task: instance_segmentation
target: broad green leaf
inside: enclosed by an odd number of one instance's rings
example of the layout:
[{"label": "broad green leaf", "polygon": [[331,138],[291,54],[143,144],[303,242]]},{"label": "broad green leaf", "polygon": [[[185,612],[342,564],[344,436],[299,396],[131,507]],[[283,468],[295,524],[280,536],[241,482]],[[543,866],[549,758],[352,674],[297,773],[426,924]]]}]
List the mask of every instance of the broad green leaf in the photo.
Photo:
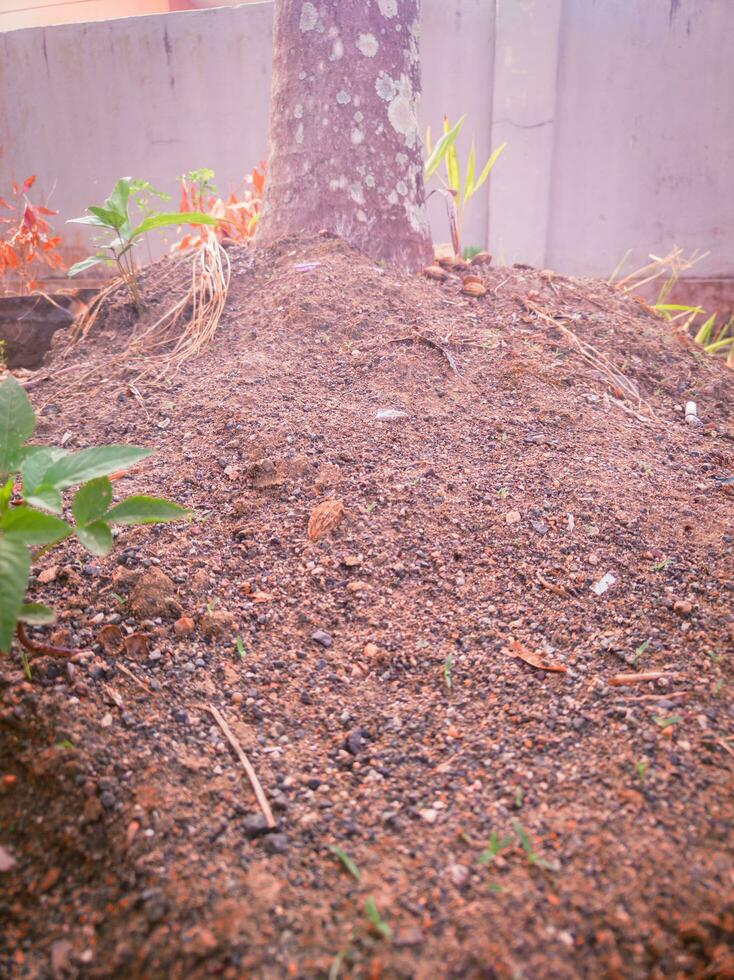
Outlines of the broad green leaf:
[{"label": "broad green leaf", "polygon": [[74,496],[72,504],[72,513],[78,525],[85,525],[95,521],[102,517],[109,507],[112,499],[112,485],[107,475],[84,483]]},{"label": "broad green leaf", "polygon": [[67,219],[67,223],[74,223],[95,226],[93,227],[109,228],[109,226],[98,217],[95,215],[91,214],[72,219]]},{"label": "broad green leaf", "polygon": [[140,495],[135,495],[127,498],[108,511],[104,516],[104,520],[111,523],[134,525],[180,520],[188,516],[190,512],[177,504],[168,501],[164,499]]},{"label": "broad green leaf", "polygon": [[477,191],[487,179],[494,165],[507,144],[504,142],[494,150],[486,164],[475,186],[474,190]]},{"label": "broad green leaf", "polygon": [[67,273],[68,277],[73,277],[101,263],[111,264],[113,260],[106,256],[100,255],[95,255],[87,258],[73,265],[69,268]]},{"label": "broad green leaf", "polygon": [[13,490],[14,482],[13,478],[11,477],[0,490],[0,515],[3,515],[8,509]]},{"label": "broad green leaf", "polygon": [[28,446],[25,451],[20,467],[20,471],[23,482],[24,495],[28,495],[44,482],[44,475],[51,465],[68,455],[68,451],[60,448],[44,446]]},{"label": "broad green leaf", "polygon": [[200,225],[218,225],[218,219],[201,212],[164,212],[152,215],[142,221],[130,234],[130,238],[134,238],[156,228],[185,224]]},{"label": "broad green leaf", "polygon": [[82,527],[76,527],[75,532],[77,537],[84,547],[94,554],[100,556],[106,555],[111,549],[113,545],[113,539],[110,529],[107,524],[102,521],[97,521]]},{"label": "broad green leaf", "polygon": [[13,634],[22,606],[30,570],[30,559],[28,548],[20,541],[3,536],[0,540],[0,652],[9,653]]},{"label": "broad green leaf", "polygon": [[41,483],[39,486],[35,488],[32,494],[24,496],[25,502],[30,506],[56,514],[61,514],[63,510],[61,493],[55,488]]},{"label": "broad green leaf", "polygon": [[111,229],[116,230],[125,222],[125,215],[109,209],[93,206],[89,206],[87,210],[97,217],[103,224]]},{"label": "broad green leaf", "polygon": [[56,616],[53,610],[43,604],[37,603],[29,603],[23,605],[18,617],[21,621],[30,625],[48,625],[55,622]]},{"label": "broad green leaf", "polygon": [[31,435],[35,427],[35,413],[25,392],[11,374],[0,385],[0,477],[6,477],[10,470],[10,462],[22,445]]},{"label": "broad green leaf", "polygon": [[450,129],[439,139],[425,164],[425,174],[428,178],[433,174],[440,164],[448,149],[454,142],[465,120],[466,116],[462,116],[456,124]]},{"label": "broad green leaf", "polygon": [[474,142],[472,141],[467,163],[467,167],[464,184],[464,204],[470,199],[474,190],[474,183],[475,163],[476,155]]},{"label": "broad green leaf", "polygon": [[128,208],[128,204],[132,181],[130,177],[125,177],[119,179],[116,183],[111,194],[105,201],[105,207],[114,212],[125,221],[127,220]]},{"label": "broad green leaf", "polygon": [[50,544],[61,540],[71,532],[69,525],[64,521],[52,515],[40,512],[26,505],[11,508],[5,513],[0,521],[0,528],[4,539],[11,538],[29,546]]},{"label": "broad green leaf", "polygon": [[51,466],[44,475],[44,482],[61,490],[80,483],[126,469],[151,454],[151,450],[139,447],[123,445],[108,445],[110,446],[91,447],[68,455]]}]

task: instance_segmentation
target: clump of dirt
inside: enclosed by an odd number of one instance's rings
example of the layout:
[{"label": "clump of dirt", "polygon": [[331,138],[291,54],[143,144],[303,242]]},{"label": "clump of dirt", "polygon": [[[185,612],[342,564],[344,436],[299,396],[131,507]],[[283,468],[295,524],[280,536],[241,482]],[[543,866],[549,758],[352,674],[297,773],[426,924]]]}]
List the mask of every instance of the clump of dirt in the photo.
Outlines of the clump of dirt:
[{"label": "clump of dirt", "polygon": [[[67,543],[39,563],[32,596],[59,609],[61,638],[79,648],[69,663],[37,657],[29,682],[16,659],[4,662],[0,690],[0,971],[4,976],[174,977],[435,977],[445,977],[728,976],[734,971],[732,648],[734,644],[732,552],[734,376],[680,338],[643,306],[606,284],[520,268],[482,270],[485,296],[465,297],[459,276],[442,283],[392,273],[330,238],[300,238],[255,251],[232,247],[233,281],[217,343],[172,380],[139,387],[110,359],[144,323],[117,325],[112,304],[88,339],[62,362],[66,371],[32,388],[45,442],[67,437],[67,448],[120,440],[155,447],[153,460],[117,482],[122,491],[163,493],[196,511],[190,524],[130,530],[109,559],[90,558]],[[261,782],[278,826],[270,829],[215,708]],[[695,400],[700,424],[685,422],[685,402]],[[156,285],[154,268],[145,279],[149,303]]]}]

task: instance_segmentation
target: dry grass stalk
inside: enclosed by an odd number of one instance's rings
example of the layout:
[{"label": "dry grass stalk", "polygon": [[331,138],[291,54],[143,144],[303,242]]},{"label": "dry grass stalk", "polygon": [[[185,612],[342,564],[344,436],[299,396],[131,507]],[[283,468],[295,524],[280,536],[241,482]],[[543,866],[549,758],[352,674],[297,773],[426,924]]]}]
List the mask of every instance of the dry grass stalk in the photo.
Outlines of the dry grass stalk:
[{"label": "dry grass stalk", "polygon": [[599,351],[591,345],[581,340],[571,329],[561,322],[530,302],[525,301],[524,305],[531,312],[563,333],[571,342],[584,359],[603,375],[614,392],[631,401],[636,407],[638,412],[645,410],[646,416],[636,415],[642,421],[658,421],[657,417],[649,403],[643,399],[635,385]]}]

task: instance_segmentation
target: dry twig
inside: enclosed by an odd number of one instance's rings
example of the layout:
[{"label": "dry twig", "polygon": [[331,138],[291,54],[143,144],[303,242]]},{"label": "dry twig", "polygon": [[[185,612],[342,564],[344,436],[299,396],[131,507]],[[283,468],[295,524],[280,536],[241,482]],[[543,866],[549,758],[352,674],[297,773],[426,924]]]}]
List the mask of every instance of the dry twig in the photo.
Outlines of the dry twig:
[{"label": "dry twig", "polygon": [[277,825],[269,804],[256,774],[246,755],[218,709],[214,705],[209,705],[208,709],[234,750],[246,773],[256,796],[259,805],[265,817],[268,827],[272,829]]}]

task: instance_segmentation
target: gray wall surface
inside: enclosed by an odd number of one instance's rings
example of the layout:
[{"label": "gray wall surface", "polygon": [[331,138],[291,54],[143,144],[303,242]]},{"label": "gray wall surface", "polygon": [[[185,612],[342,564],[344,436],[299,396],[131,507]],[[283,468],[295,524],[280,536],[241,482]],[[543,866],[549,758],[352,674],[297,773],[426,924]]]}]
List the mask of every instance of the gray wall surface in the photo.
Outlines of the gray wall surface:
[{"label": "gray wall surface", "polygon": [[[608,275],[628,248],[634,250],[629,264],[676,245],[712,250],[695,274],[734,276],[734,198],[731,175],[734,164],[734,0],[423,0],[423,122],[438,132],[443,114],[469,116],[458,149],[463,163],[473,134],[481,163],[502,140],[508,144],[488,185],[470,203],[464,242],[489,246],[500,262],[523,261],[569,273]],[[266,156],[272,4],[265,2],[233,7],[0,33],[0,197],[11,181],[36,172],[38,194],[61,212],[55,226],[65,236],[70,261],[86,252],[88,231],[62,222],[104,198],[119,175],[139,176],[176,195],[176,176],[195,167],[212,166],[221,192],[241,185],[244,173]],[[429,204],[435,242],[448,240],[444,204],[436,194]]]}]

